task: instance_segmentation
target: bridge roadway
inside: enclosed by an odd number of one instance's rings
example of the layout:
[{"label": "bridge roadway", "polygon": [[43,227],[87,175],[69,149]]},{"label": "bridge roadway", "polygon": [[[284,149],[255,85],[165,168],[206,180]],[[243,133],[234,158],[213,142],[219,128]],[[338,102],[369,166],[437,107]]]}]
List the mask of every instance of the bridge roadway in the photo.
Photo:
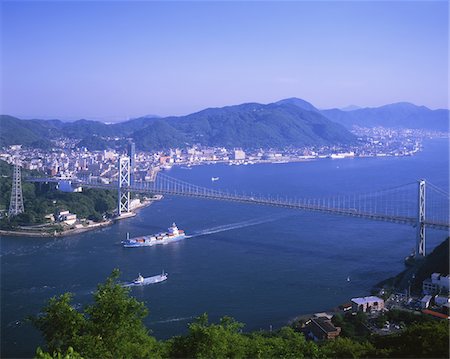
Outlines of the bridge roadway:
[{"label": "bridge roadway", "polygon": [[[206,188],[194,187],[198,190],[194,191],[179,190],[169,188],[165,189],[146,184],[134,185],[121,187],[122,191],[180,196],[203,199],[226,201],[269,206],[308,211],[319,212],[367,219],[372,220],[396,223],[410,225],[415,227],[417,224],[417,218],[413,217],[395,216],[377,213],[358,211],[355,209],[329,207],[300,203],[287,200],[287,201],[269,199],[258,197],[234,195]],[[88,183],[76,180],[71,182],[84,187],[112,190],[117,190],[117,184]],[[429,221],[423,222],[427,227],[442,230],[448,230],[450,227],[450,223],[445,223]],[[47,179],[47,181],[56,182],[55,179]],[[38,181],[41,182],[46,182],[45,178]]]}]

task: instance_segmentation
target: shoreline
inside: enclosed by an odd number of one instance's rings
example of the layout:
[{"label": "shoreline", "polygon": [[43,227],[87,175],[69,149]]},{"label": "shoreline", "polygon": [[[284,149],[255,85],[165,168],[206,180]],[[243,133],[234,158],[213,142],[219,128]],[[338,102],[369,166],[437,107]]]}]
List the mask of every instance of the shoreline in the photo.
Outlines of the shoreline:
[{"label": "shoreline", "polygon": [[150,206],[153,202],[162,198],[150,200],[145,201],[134,208],[130,213],[130,214],[121,218],[117,217],[110,219],[106,221],[90,224],[85,227],[75,228],[65,230],[61,232],[54,233],[44,232],[30,231],[22,230],[24,231],[10,230],[0,230],[0,236],[24,237],[33,238],[57,238],[69,236],[78,234],[99,229],[113,225],[118,221],[126,219],[135,217],[138,211],[146,207]]}]

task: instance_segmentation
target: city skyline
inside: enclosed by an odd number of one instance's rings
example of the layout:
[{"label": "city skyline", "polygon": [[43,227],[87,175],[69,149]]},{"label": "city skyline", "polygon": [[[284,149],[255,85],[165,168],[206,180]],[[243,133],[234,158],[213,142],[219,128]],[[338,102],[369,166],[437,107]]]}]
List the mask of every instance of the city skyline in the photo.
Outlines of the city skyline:
[{"label": "city skyline", "polygon": [[83,118],[114,122],[148,114],[164,116],[188,114],[209,107],[219,107],[248,102],[268,103],[291,97],[303,98],[320,108],[341,108],[350,105],[373,107],[404,101],[433,108],[448,108],[448,3],[443,1],[429,2],[168,2],[17,2],[7,1],[2,3],[2,98],[1,113],[24,118],[56,118],[67,120]]}]

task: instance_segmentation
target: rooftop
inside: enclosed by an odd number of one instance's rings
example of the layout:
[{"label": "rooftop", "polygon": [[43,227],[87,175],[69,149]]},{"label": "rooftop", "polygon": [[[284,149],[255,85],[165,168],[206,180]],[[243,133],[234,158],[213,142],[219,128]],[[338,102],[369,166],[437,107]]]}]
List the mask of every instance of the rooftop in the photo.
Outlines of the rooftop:
[{"label": "rooftop", "polygon": [[383,302],[383,299],[375,296],[367,296],[369,297],[364,297],[352,298],[351,301],[359,305],[364,304],[376,302]]}]

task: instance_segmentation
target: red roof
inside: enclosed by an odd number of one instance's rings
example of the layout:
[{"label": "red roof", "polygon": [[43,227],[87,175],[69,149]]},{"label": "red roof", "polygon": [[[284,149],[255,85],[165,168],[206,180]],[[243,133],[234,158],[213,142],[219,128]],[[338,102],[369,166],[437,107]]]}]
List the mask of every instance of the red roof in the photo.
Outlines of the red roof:
[{"label": "red roof", "polygon": [[442,313],[441,313],[426,309],[425,309],[421,311],[423,312],[422,313],[431,315],[439,318],[446,319],[450,319],[449,316]]}]

